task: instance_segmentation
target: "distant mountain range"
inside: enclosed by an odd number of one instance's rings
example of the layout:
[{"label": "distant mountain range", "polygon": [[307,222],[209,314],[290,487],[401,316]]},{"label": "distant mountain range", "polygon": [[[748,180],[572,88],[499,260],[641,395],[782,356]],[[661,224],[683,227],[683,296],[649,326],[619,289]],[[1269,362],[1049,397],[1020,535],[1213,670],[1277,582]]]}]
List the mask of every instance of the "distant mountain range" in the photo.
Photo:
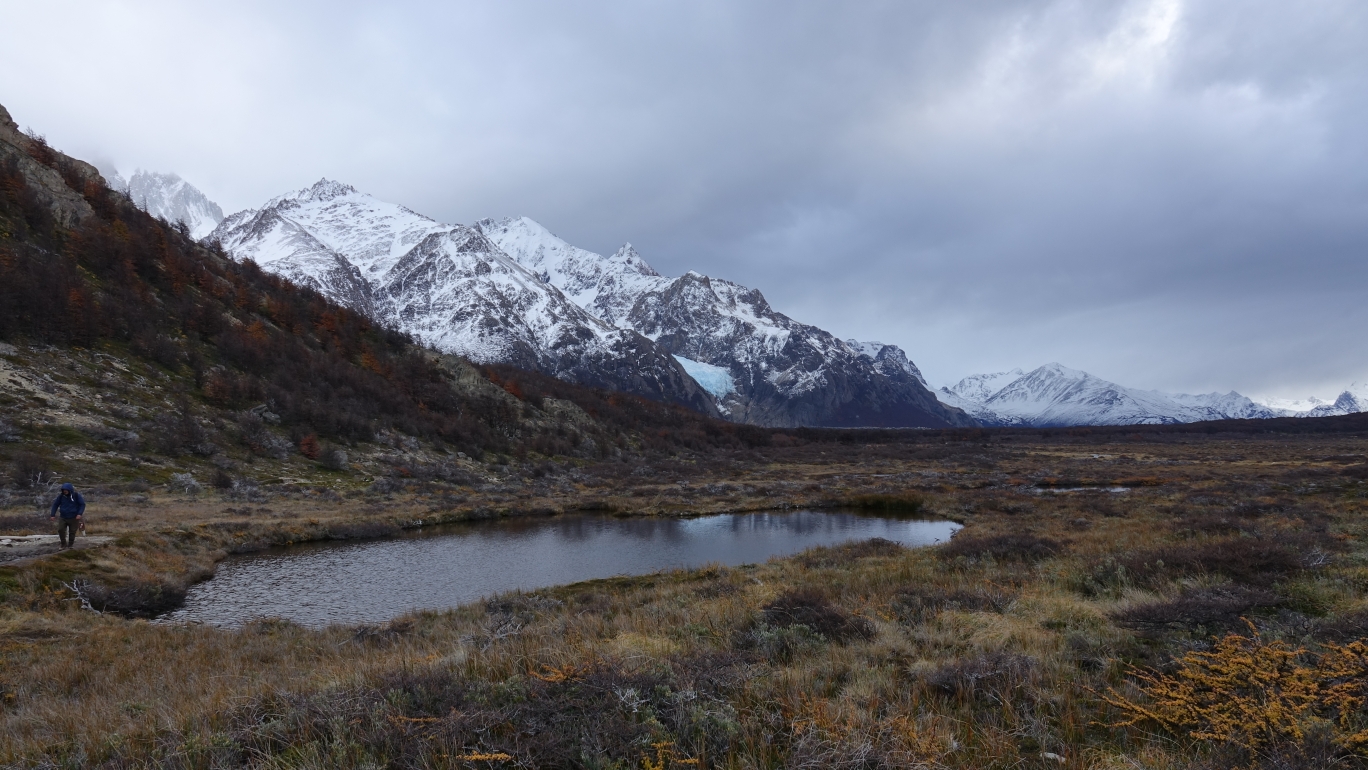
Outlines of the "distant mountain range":
[{"label": "distant mountain range", "polygon": [[483,220],[472,226],[444,224],[333,181],[326,180],[225,218],[204,240],[218,242],[233,258],[250,260],[441,349],[481,362],[509,363],[576,382],[632,392],[743,422],[776,427],[811,426],[937,427],[976,424],[966,413],[940,403],[899,348],[871,343],[850,343],[772,310],[759,291],[692,272],[678,278],[662,277],[628,245],[607,257],[572,246],[529,219]]},{"label": "distant mountain range", "polygon": [[1304,412],[1257,402],[1238,393],[1173,394],[1129,388],[1053,362],[1026,373],[1019,369],[998,373],[973,375],[936,392],[945,404],[959,407],[986,426],[1063,426],[1180,423],[1227,419],[1264,419],[1289,416],[1328,416],[1368,411],[1368,387],[1355,385],[1330,404],[1313,399]]}]

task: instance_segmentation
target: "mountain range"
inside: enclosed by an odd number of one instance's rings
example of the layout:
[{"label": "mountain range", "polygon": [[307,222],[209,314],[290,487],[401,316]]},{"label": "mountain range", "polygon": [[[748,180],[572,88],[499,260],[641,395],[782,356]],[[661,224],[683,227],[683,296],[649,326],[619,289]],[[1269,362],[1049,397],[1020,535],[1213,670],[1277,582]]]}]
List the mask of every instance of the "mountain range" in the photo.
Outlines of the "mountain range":
[{"label": "mountain range", "polygon": [[1256,401],[1238,393],[1175,394],[1131,388],[1053,363],[1035,369],[973,375],[934,391],[899,346],[841,338],[775,311],[758,290],[691,271],[680,277],[661,276],[629,243],[608,257],[573,246],[528,217],[480,220],[469,226],[445,224],[328,179],[225,218],[217,205],[177,175],[139,171],[127,183],[116,174],[111,181],[147,212],[187,226],[194,237],[219,243],[234,258],[250,260],[436,347],[482,363],[507,363],[579,383],[636,393],[735,421],[776,427],[813,426],[937,427],[946,425],[1031,426],[1182,423],[1207,420],[1340,415],[1368,410],[1368,385],[1353,385],[1334,400]]},{"label": "mountain range", "polygon": [[937,427],[975,424],[965,413],[938,401],[897,346],[854,345],[774,311],[757,290],[692,272],[678,278],[661,277],[629,244],[608,257],[571,246],[528,218],[482,220],[471,226],[442,223],[331,180],[228,216],[206,237],[237,259],[247,259],[407,333],[436,348],[481,363],[508,363],[575,382],[631,392],[742,422],[776,427],[811,426]]},{"label": "mountain range", "polygon": [[1166,424],[1228,419],[1263,419],[1291,416],[1329,416],[1368,411],[1368,387],[1354,385],[1331,404],[1312,399],[1307,410],[1294,410],[1257,402],[1238,393],[1173,394],[1129,388],[1053,362],[1026,373],[1018,368],[1007,372],[973,375],[937,391],[938,399],[962,409],[984,425],[1037,427],[1124,424]]},{"label": "mountain range", "polygon": [[725,417],[741,422],[786,427],[805,425],[841,426],[924,427],[972,424],[962,413],[939,404],[903,351],[896,346],[843,340],[817,327],[800,323],[773,309],[758,290],[691,271],[677,278],[661,276],[628,244],[607,257],[572,246],[529,218],[482,220],[474,225],[511,257],[603,321],[639,332],[676,358],[711,391]]}]

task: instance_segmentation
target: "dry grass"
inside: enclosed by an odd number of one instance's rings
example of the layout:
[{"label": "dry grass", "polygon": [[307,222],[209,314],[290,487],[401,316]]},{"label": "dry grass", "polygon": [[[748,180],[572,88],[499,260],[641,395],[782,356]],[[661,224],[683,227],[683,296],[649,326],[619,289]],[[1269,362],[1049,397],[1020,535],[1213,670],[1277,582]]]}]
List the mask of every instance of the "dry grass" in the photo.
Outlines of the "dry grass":
[{"label": "dry grass", "polygon": [[[956,517],[968,526],[948,547],[915,550],[875,542],[816,551],[751,567],[706,569],[590,582],[403,618],[382,626],[309,630],[284,622],[261,622],[239,630],[160,625],[79,611],[50,580],[84,575],[114,585],[182,583],[232,547],[329,536],[345,526],[400,526],[403,514],[369,500],[273,500],[235,514],[200,499],[207,521],[186,527],[161,506],[128,507],[110,527],[126,533],[117,546],[0,573],[11,595],[0,619],[0,757],[19,766],[496,767],[753,767],[1174,768],[1198,766],[1355,766],[1361,758],[1313,730],[1258,746],[1204,744],[1177,727],[1107,727],[1126,718],[1100,694],[1115,690],[1140,705],[1151,703],[1129,666],[1168,666],[1248,616],[1265,639],[1318,656],[1364,636],[1368,582],[1364,482],[1323,457],[1363,456],[1368,443],[1358,438],[1188,438],[1170,443],[1075,444],[1062,440],[962,448],[937,455],[882,447],[819,459],[780,452],[716,477],[671,469],[694,490],[693,509],[832,502],[860,495],[917,495],[928,515]],[[589,489],[587,498],[615,500],[627,511],[665,511],[666,490],[687,507],[679,486],[645,480]],[[1147,478],[1125,494],[1028,492],[1040,478]],[[464,516],[492,502],[474,494],[436,516]],[[536,501],[569,509],[585,500],[570,494]],[[1245,527],[1206,526],[1225,518]]]}]

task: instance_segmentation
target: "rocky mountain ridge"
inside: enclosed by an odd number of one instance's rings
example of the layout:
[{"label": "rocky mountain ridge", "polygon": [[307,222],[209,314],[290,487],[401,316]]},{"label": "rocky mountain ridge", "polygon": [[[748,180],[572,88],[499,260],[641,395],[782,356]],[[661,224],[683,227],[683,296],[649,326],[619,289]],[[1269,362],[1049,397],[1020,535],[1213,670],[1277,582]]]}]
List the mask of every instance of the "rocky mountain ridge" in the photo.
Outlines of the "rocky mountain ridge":
[{"label": "rocky mountain ridge", "polygon": [[628,243],[609,257],[572,246],[529,218],[520,217],[501,220],[481,220],[474,225],[512,258],[564,292],[571,300],[610,324],[637,331],[679,359],[697,377],[704,377],[725,416],[737,421],[781,427],[807,425],[837,427],[936,427],[974,424],[961,411],[941,405],[926,387],[920,373],[897,346],[842,340],[822,329],[798,322],[773,309],[758,290],[691,271],[675,279],[661,275]]},{"label": "rocky mountain ridge", "polygon": [[501,251],[476,228],[440,223],[396,204],[386,203],[335,181],[322,180],[311,187],[274,198],[259,209],[245,210],[226,218],[206,239],[220,244],[232,257],[249,260],[407,333],[444,352],[459,354],[479,363],[505,363],[587,385],[631,392],[716,416],[713,400],[676,361],[642,336],[603,323]]},{"label": "rocky mountain ridge", "polygon": [[225,218],[221,207],[202,192],[176,174],[155,172],[138,169],[127,179],[114,167],[103,167],[101,172],[110,188],[124,194],[143,211],[172,223],[184,223],[193,239],[203,239]]},{"label": "rocky mountain ridge", "polygon": [[508,363],[574,381],[638,393],[741,422],[778,427],[811,426],[937,427],[974,424],[965,414],[940,404],[925,386],[918,370],[896,346],[847,342],[773,311],[758,291],[695,273],[676,278],[661,277],[629,244],[608,258],[570,245],[529,219],[483,220],[471,226],[445,224],[324,179],[310,188],[274,198],[261,207],[230,215],[207,237],[237,259],[248,259],[444,350],[481,362]]}]

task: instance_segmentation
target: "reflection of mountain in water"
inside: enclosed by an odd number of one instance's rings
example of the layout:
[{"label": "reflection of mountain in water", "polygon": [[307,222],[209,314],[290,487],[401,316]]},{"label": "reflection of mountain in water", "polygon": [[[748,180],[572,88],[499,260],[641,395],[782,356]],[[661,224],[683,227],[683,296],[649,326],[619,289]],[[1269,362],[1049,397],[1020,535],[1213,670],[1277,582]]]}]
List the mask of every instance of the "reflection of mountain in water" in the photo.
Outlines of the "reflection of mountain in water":
[{"label": "reflection of mountain in water", "polygon": [[635,575],[712,563],[730,565],[761,562],[814,547],[879,537],[914,547],[947,540],[958,526],[950,522],[912,521],[838,513],[804,512],[713,515],[694,518],[619,518],[579,515],[462,524],[403,538],[351,544],[322,544],[224,561],[214,578],[191,589],[185,605],[165,619],[236,626],[254,617],[275,616],[318,627],[331,623],[380,622],[417,609],[444,609],[499,593],[623,575]]}]

